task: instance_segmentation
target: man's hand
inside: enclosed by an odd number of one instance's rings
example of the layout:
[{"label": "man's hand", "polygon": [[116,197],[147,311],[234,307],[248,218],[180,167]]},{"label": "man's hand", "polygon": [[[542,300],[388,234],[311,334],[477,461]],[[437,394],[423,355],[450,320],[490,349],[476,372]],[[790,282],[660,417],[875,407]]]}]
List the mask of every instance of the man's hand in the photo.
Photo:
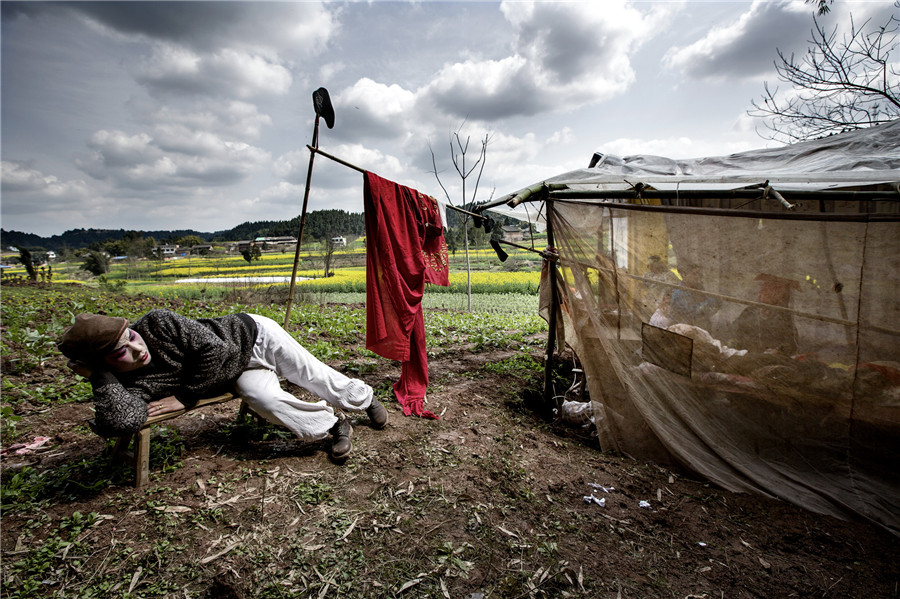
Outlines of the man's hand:
[{"label": "man's hand", "polygon": [[68,360],[68,367],[74,371],[77,374],[85,378],[90,378],[90,377],[94,371],[84,363],[79,361],[73,360]]},{"label": "man's hand", "polygon": [[148,417],[156,416],[185,409],[185,407],[175,396],[170,396],[148,403]]}]

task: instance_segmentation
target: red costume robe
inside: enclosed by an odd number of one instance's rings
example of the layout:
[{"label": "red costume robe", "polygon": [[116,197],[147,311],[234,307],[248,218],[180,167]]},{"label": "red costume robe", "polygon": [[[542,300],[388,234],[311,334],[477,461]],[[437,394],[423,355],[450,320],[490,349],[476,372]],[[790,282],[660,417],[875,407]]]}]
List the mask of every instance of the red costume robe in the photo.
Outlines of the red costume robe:
[{"label": "red costume robe", "polygon": [[366,347],[381,356],[402,362],[401,377],[392,387],[404,413],[433,418],[438,417],[423,407],[428,381],[428,371],[423,314],[421,304],[425,282],[449,287],[449,268],[447,250],[438,206],[434,199],[419,192],[367,172],[365,176],[364,198],[367,251],[367,320]]}]

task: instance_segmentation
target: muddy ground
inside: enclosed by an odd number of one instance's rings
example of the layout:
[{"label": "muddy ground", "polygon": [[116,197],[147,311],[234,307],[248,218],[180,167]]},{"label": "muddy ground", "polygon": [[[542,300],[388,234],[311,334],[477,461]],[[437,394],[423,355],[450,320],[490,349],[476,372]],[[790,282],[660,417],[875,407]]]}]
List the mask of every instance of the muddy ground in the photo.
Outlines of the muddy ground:
[{"label": "muddy ground", "polygon": [[[354,452],[346,464],[333,463],[325,445],[304,445],[273,430],[235,422],[238,401],[196,411],[171,422],[178,433],[178,458],[171,468],[151,463],[151,485],[137,490],[127,484],[128,470],[112,471],[114,483],[95,490],[76,485],[50,488],[42,509],[5,510],[2,521],[3,597],[448,597],[452,598],[597,597],[757,598],[788,597],[900,597],[900,540],[872,525],[817,515],[776,500],[726,492],[686,475],[600,451],[591,430],[540,420],[528,406],[540,391],[539,370],[495,372],[484,367],[511,358],[512,351],[462,349],[432,358],[429,408],[443,417],[436,421],[403,416],[395,403],[389,403],[390,423],[382,432],[368,428],[364,417],[355,417]],[[30,409],[21,405],[20,432],[51,437],[50,445],[31,455],[2,458],[4,481],[26,466],[49,473],[82,460],[95,464],[105,444],[84,428],[89,402]],[[68,529],[74,512],[96,515],[68,554],[63,546],[42,562],[36,558],[51,538]],[[400,374],[395,363],[384,361],[378,371],[361,377],[382,390]],[[52,361],[43,374],[22,375],[32,385],[71,374]],[[91,476],[94,466],[72,470],[72,477]]]}]

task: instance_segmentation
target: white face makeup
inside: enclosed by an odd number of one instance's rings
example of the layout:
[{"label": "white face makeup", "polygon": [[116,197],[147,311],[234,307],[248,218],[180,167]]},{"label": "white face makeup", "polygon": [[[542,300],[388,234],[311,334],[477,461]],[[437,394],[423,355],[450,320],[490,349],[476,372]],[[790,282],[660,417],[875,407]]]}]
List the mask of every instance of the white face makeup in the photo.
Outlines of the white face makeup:
[{"label": "white face makeup", "polygon": [[104,361],[114,372],[128,372],[142,367],[148,364],[151,359],[150,353],[142,337],[135,331],[129,328],[124,330],[115,348],[104,356]]}]

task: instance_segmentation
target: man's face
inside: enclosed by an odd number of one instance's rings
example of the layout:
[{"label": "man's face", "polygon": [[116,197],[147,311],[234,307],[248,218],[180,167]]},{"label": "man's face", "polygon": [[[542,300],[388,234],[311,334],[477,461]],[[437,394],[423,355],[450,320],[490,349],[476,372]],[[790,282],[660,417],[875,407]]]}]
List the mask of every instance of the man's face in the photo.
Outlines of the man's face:
[{"label": "man's face", "polygon": [[690,288],[696,289],[700,289],[702,284],[702,276],[698,270],[689,270],[683,274],[683,281],[685,285]]},{"label": "man's face", "polygon": [[759,297],[759,302],[771,305],[788,307],[790,298],[790,291],[788,287],[784,285],[765,284],[761,286]]},{"label": "man's face", "polygon": [[142,337],[135,331],[129,328],[123,332],[114,349],[104,356],[104,361],[114,372],[129,372],[147,365],[151,359],[150,353]]}]

